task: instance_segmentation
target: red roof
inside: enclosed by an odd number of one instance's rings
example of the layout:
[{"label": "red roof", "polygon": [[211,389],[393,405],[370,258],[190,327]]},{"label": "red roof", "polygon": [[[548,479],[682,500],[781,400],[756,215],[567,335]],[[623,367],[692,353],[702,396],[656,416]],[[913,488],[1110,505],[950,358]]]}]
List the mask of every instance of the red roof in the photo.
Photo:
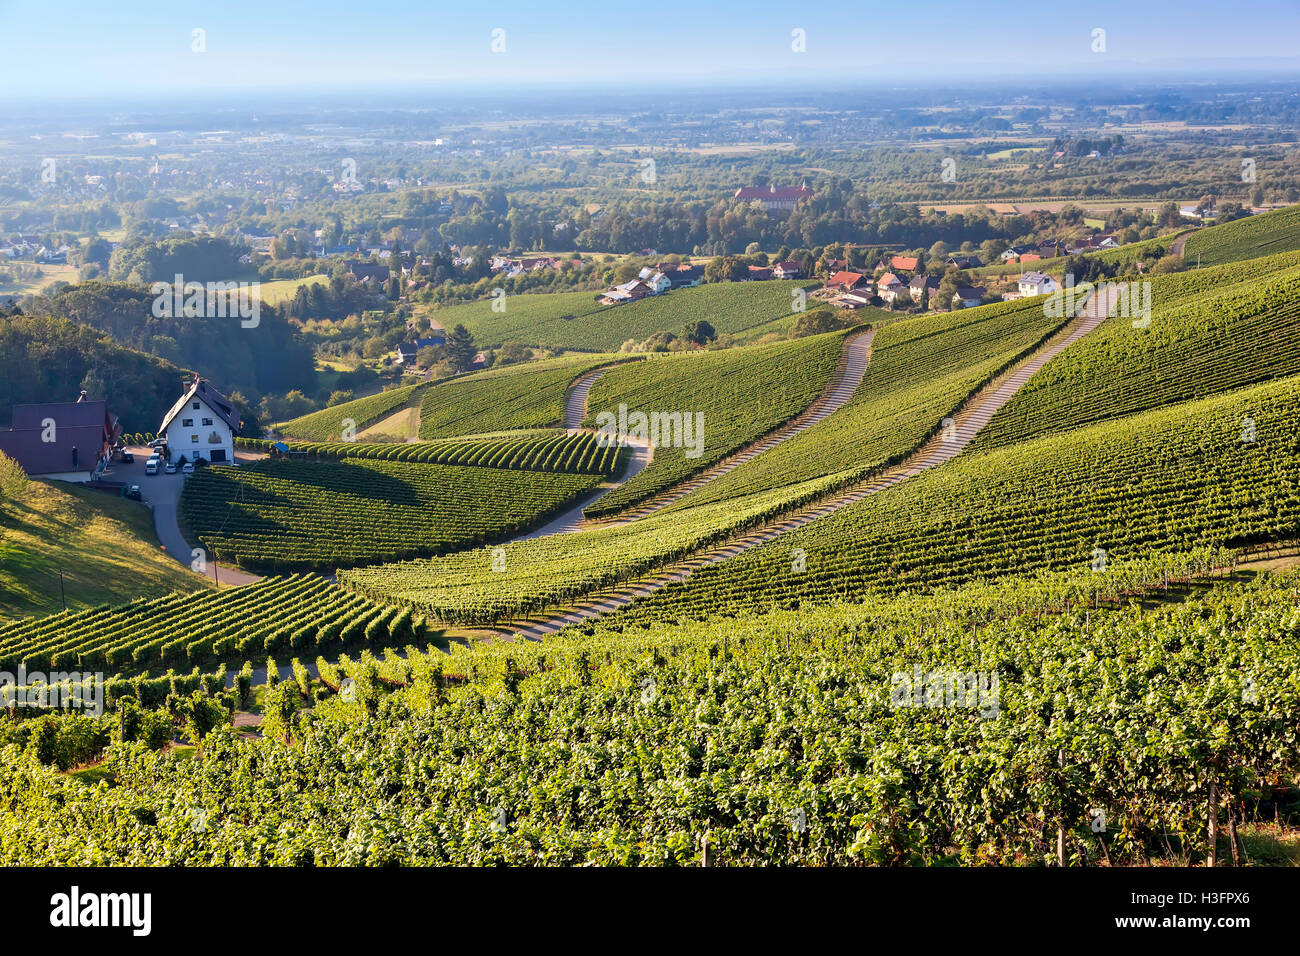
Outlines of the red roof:
[{"label": "red roof", "polygon": [[918,264],[918,258],[914,257],[892,256],[890,262],[892,268],[908,271],[912,271],[916,269]]},{"label": "red roof", "polygon": [[864,279],[864,275],[854,272],[838,271],[827,282],[827,288],[842,287],[851,288],[859,283]]}]

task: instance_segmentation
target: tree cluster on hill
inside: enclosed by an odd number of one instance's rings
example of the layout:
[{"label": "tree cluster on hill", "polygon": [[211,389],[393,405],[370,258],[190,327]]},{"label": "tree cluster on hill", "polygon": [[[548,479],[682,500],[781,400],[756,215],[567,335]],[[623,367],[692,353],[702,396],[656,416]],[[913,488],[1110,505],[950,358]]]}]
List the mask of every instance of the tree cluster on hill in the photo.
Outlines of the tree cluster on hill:
[{"label": "tree cluster on hill", "polygon": [[239,317],[216,317],[154,316],[154,296],[148,288],[125,283],[94,281],[62,288],[51,295],[36,297],[22,309],[28,314],[53,316],[72,320],[110,334],[117,343],[163,358],[176,365],[194,369],[228,392],[236,390],[257,396],[312,384],[314,376],[314,361],[311,350],[278,308],[262,305],[257,327],[243,328]]},{"label": "tree cluster on hill", "polygon": [[125,431],[155,431],[166,411],[179,397],[187,371],[157,357],[119,346],[101,331],[57,317],[18,315],[0,317],[0,428],[9,426],[14,404],[75,401],[83,388],[91,399],[107,401],[111,410],[120,418]]},{"label": "tree cluster on hill", "polygon": [[108,263],[108,278],[142,284],[158,281],[172,282],[177,274],[181,274],[186,282],[228,281],[243,269],[239,260],[248,250],[224,238],[185,234],[155,241],[125,242],[113,251]]}]

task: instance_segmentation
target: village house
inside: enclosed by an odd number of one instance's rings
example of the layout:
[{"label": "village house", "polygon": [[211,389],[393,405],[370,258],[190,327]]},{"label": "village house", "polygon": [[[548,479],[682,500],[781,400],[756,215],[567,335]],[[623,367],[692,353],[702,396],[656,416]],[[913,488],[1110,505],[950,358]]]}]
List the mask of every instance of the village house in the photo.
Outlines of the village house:
[{"label": "village house", "polygon": [[894,273],[885,273],[877,282],[877,294],[883,302],[892,305],[901,297],[911,297],[909,287],[905,284]]},{"label": "village house", "polygon": [[359,281],[370,280],[377,283],[387,282],[390,276],[390,268],[385,265],[360,262],[349,262],[348,269],[349,273]]},{"label": "village house", "polygon": [[949,265],[952,265],[961,270],[980,268],[982,265],[982,260],[977,256],[964,254],[950,255],[947,261]]},{"label": "village house", "polygon": [[933,296],[938,290],[941,281],[936,276],[921,275],[913,278],[908,285],[911,297],[918,304],[923,303],[923,296]]},{"label": "village house", "polygon": [[1024,255],[1029,254],[1036,254],[1037,247],[1033,245],[1012,245],[998,257],[1005,263],[1009,263],[1017,261]]},{"label": "village house", "polygon": [[877,288],[878,293],[883,297],[883,293],[888,290],[894,290],[900,288],[904,285],[899,277],[891,272],[886,272],[876,280]]},{"label": "village house", "polygon": [[837,271],[826,281],[826,289],[846,291],[856,288],[864,282],[865,276],[859,273],[844,271]]},{"label": "village house", "polygon": [[166,438],[169,457],[174,459],[183,456],[190,462],[202,459],[212,463],[230,463],[234,461],[234,437],[239,434],[241,423],[238,411],[229,400],[206,381],[196,376],[184,394],[164,417],[158,429],[158,436]]},{"label": "village house", "polygon": [[446,342],[445,332],[435,331],[432,335],[405,342],[399,344],[397,354],[394,361],[398,365],[416,365],[418,352],[422,349],[427,348],[444,346]]},{"label": "village house", "polygon": [[772,267],[772,275],[778,279],[794,279],[801,278],[803,274],[800,263],[791,261],[789,262],[781,262]]},{"label": "village house", "polygon": [[596,296],[598,302],[604,305],[615,305],[638,300],[646,297],[652,294],[650,285],[638,278],[615,286]]},{"label": "village house", "polygon": [[121,432],[117,417],[108,410],[106,401],[89,401],[84,390],[76,402],[14,405],[12,413],[12,428],[0,431],[0,452],[16,461],[29,476],[72,482],[86,482],[96,479],[108,463]]},{"label": "village house", "polygon": [[953,307],[971,308],[979,305],[987,290],[983,287],[959,287],[953,295]]},{"label": "village house", "polygon": [[766,187],[742,187],[737,189],[733,197],[737,201],[743,202],[760,201],[768,212],[788,212],[794,209],[799,200],[813,196],[813,192],[804,184],[797,187],[779,187],[774,184]]},{"label": "village house", "polygon": [[750,265],[748,268],[748,279],[751,281],[770,280],[773,276],[773,271],[770,267],[766,267]]},{"label": "village house", "polygon": [[1030,271],[1021,276],[1018,283],[1018,290],[1021,296],[1032,296],[1051,293],[1060,290],[1060,285],[1050,276],[1042,272]]},{"label": "village house", "polygon": [[896,270],[908,272],[914,272],[918,265],[918,258],[898,255],[893,255],[889,260],[888,268],[891,270]]},{"label": "village house", "polygon": [[833,300],[833,304],[841,308],[856,310],[871,304],[872,294],[865,289],[856,289],[845,293]]}]

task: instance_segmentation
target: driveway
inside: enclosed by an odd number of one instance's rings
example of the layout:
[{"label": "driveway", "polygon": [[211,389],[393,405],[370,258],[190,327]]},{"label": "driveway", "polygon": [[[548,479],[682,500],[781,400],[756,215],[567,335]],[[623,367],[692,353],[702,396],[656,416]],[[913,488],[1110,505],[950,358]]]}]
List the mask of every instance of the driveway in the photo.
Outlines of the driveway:
[{"label": "driveway", "polygon": [[[104,474],[105,481],[122,481],[140,486],[143,498],[153,512],[155,530],[161,544],[170,555],[186,567],[191,567],[193,559],[192,547],[181,532],[178,523],[178,504],[185,478],[180,472],[170,475],[160,472],[152,477],[145,474],[145,463],[152,450],[146,446],[130,446],[135,459],[133,463],[114,461]],[[210,575],[221,584],[240,585],[258,581],[260,576],[209,561],[205,576]]]}]

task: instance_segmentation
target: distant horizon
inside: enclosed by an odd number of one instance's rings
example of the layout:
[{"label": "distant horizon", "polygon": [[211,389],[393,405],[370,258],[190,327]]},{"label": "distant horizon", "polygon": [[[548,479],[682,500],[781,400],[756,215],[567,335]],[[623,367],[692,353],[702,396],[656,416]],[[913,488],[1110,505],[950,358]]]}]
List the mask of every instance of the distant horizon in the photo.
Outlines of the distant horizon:
[{"label": "distant horizon", "polygon": [[810,86],[822,83],[973,83],[1074,77],[1189,80],[1300,72],[1300,0],[1244,0],[1233,7],[1231,30],[1206,28],[1225,17],[1218,0],[1139,5],[1123,0],[1097,0],[1085,10],[1028,10],[1010,0],[987,0],[973,16],[967,4],[938,0],[884,32],[878,18],[825,14],[767,0],[709,6],[665,0],[650,11],[610,7],[590,0],[571,0],[559,6],[504,0],[482,10],[441,4],[386,11],[360,9],[348,0],[317,0],[309,10],[275,2],[138,0],[125,10],[77,0],[38,6],[0,0],[8,43],[0,67],[0,101],[22,103],[226,97],[252,92],[281,96],[403,93],[421,90],[625,92],[632,88]]},{"label": "distant horizon", "polygon": [[1083,85],[1100,92],[1127,86],[1169,86],[1186,87],[1284,82],[1300,79],[1300,57],[1256,58],[1246,64],[1227,57],[1194,65],[1171,59],[1166,69],[1154,63],[1127,71],[1115,65],[1100,76],[1081,68],[975,74],[971,75],[899,72],[886,77],[833,71],[801,75],[714,73],[684,77],[664,75],[629,78],[617,92],[595,78],[558,79],[522,86],[510,80],[455,83],[417,82],[393,84],[323,86],[310,84],[210,87],[201,89],[137,90],[92,94],[71,92],[34,94],[26,90],[0,90],[0,102],[16,108],[99,106],[112,103],[117,109],[146,107],[235,109],[250,105],[289,105],[328,97],[336,107],[374,106],[377,99],[390,100],[382,108],[396,111],[421,109],[410,99],[528,99],[545,96],[564,96],[605,98],[650,96],[661,92],[676,95],[762,94],[798,96],[900,90],[923,92],[959,88],[988,91],[1017,82],[1049,93],[1054,86],[1073,93]]}]

